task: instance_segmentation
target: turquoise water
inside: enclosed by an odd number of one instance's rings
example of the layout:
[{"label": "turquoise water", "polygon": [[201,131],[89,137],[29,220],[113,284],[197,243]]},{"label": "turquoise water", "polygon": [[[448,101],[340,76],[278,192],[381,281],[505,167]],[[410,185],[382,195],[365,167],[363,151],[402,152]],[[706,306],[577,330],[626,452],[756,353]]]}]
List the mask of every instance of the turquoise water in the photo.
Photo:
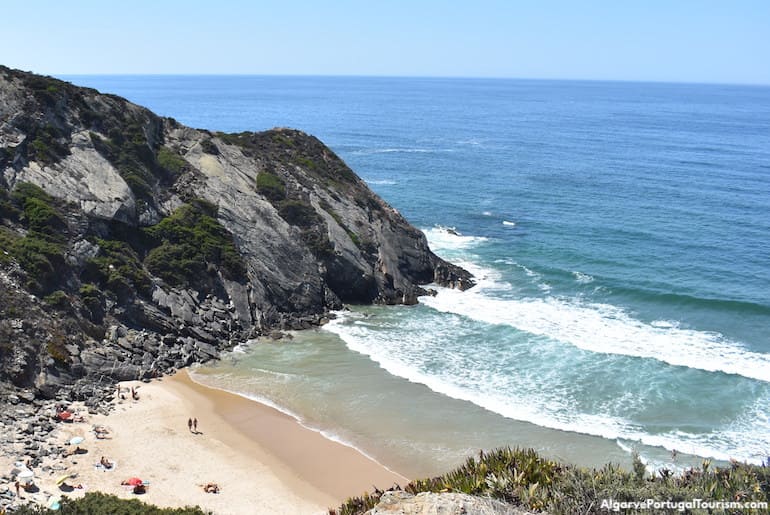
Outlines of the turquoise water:
[{"label": "turquoise water", "polygon": [[414,308],[355,308],[316,333],[303,334],[290,344],[259,344],[199,374],[204,380],[274,402],[311,425],[335,435],[396,466],[433,470],[480,446],[527,443],[577,461],[623,460],[635,448],[652,464],[668,463],[671,449],[696,456],[761,462],[770,452],[770,92],[766,87],[549,81],[279,77],[70,77],[74,82],[117,93],[189,125],[227,131],[258,130],[276,126],[300,127],[325,141],[384,198],[427,234],[434,251],[476,273],[480,285],[465,293],[443,290]]}]

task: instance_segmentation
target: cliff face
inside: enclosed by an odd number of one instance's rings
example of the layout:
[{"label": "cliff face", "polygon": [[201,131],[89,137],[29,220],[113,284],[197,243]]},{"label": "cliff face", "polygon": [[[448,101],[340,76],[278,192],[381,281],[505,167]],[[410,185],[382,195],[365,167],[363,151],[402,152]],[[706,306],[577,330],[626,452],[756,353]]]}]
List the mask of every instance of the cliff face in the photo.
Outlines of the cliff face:
[{"label": "cliff face", "polygon": [[438,258],[429,250],[425,237],[379,197],[318,139],[295,130],[277,129],[259,133],[224,134],[189,128],[118,97],[0,66],[0,289],[0,380],[21,387],[35,386],[49,397],[61,385],[143,376],[215,356],[221,347],[273,329],[305,328],[322,322],[328,311],[345,303],[414,303],[429,282],[464,288],[473,284],[467,272]]}]

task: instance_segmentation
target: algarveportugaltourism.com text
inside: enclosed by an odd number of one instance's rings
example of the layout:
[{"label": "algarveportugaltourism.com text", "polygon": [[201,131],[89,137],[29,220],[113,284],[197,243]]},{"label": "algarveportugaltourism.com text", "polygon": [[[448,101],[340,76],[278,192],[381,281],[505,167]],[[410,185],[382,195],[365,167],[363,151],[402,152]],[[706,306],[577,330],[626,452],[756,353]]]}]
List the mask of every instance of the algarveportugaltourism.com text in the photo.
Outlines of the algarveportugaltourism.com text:
[{"label": "algarveportugaltourism.com text", "polygon": [[747,509],[768,510],[768,503],[759,501],[724,501],[697,499],[693,499],[689,501],[679,501],[647,499],[640,501],[617,501],[613,499],[603,499],[600,506],[601,509],[616,512],[633,509],[639,510],[664,509],[675,510],[681,512],[686,510],[701,509]]}]

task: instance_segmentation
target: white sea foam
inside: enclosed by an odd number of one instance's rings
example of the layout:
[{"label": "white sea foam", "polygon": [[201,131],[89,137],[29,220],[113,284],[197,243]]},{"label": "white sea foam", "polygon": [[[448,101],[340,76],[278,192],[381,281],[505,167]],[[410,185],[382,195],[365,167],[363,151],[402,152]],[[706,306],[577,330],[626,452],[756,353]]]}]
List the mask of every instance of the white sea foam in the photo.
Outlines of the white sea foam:
[{"label": "white sea foam", "polygon": [[[556,344],[564,344],[595,353],[653,359],[671,365],[738,375],[770,383],[770,355],[750,351],[737,342],[731,341],[718,333],[680,328],[675,321],[642,322],[616,306],[548,295],[550,288],[538,273],[512,261],[547,294],[541,298],[498,298],[493,294],[503,286],[494,270],[479,266],[472,250],[487,239],[457,233],[445,228],[437,227],[425,231],[432,248],[450,258],[459,256],[464,262],[457,262],[474,274],[478,285],[465,292],[438,287],[437,296],[420,298],[422,303],[440,312],[455,314],[483,323],[507,325]],[[761,447],[770,435],[770,425],[754,433],[750,427],[736,427],[731,433],[703,434],[680,433],[648,434],[639,425],[613,417],[575,412],[568,406],[561,406],[558,397],[539,398],[535,395],[517,394],[517,388],[506,389],[490,371],[472,371],[479,374],[477,382],[458,384],[458,378],[470,372],[467,366],[446,374],[426,373],[411,364],[415,341],[401,360],[392,346],[372,342],[371,334],[364,336],[349,333],[350,328],[340,321],[328,328],[339,333],[351,349],[370,356],[392,374],[424,384],[436,392],[471,402],[507,417],[531,422],[546,427],[595,435],[611,439],[620,438],[646,445],[724,460],[734,458],[759,463],[768,452]],[[593,277],[575,272],[575,280],[590,282]],[[763,408],[766,412],[770,401],[766,401]]]},{"label": "white sea foam", "polygon": [[487,216],[492,216],[492,213],[489,211],[484,211],[483,210],[482,215]]},{"label": "white sea foam", "polygon": [[[346,323],[346,313],[338,317],[323,328],[340,336],[351,350],[367,355],[389,373],[426,386],[435,392],[472,403],[508,418],[530,422],[543,427],[598,436],[612,440],[621,439],[689,454],[723,460],[734,458],[760,464],[764,456],[762,446],[770,432],[770,428],[736,427],[734,431],[716,434],[693,434],[676,431],[662,434],[648,434],[643,427],[622,418],[599,414],[577,412],[567,399],[563,399],[557,392],[551,395],[535,395],[511,378],[493,371],[475,368],[470,355],[453,355],[450,349],[439,347],[446,368],[427,373],[420,363],[422,359],[431,360],[439,341],[445,341],[446,335],[410,331],[414,338],[368,330],[366,326]],[[668,465],[657,460],[649,464],[652,469]],[[455,331],[455,327],[448,327],[447,331]]]},{"label": "white sea foam", "polygon": [[239,342],[236,346],[232,348],[230,352],[237,354],[244,354],[252,344],[257,341],[253,339],[249,339],[244,342]]},{"label": "white sea foam", "polygon": [[376,185],[393,185],[397,184],[397,181],[390,179],[368,179],[365,181],[369,184]]},{"label": "white sea foam", "polygon": [[511,227],[515,227],[516,225],[516,223],[512,221],[504,220],[502,221],[502,225]]},{"label": "white sea foam", "polygon": [[466,250],[485,242],[489,238],[477,236],[467,236],[460,233],[453,227],[437,226],[423,230],[429,242],[431,249],[437,252],[447,251]]},{"label": "white sea foam", "polygon": [[453,152],[453,149],[440,149],[420,148],[398,147],[392,147],[388,148],[383,148],[363,149],[352,152],[353,154],[362,155],[382,154],[401,153],[405,153],[409,154],[416,153],[416,154],[444,152]]},{"label": "white sea foam", "polygon": [[680,324],[676,321],[666,320],[657,320],[650,322],[650,325],[657,328],[678,328]]},{"label": "white sea foam", "polygon": [[[490,324],[507,324],[519,330],[550,338],[588,351],[654,359],[673,365],[738,375],[753,379],[770,382],[770,355],[750,351],[739,343],[726,339],[720,333],[679,328],[676,324],[646,323],[636,319],[618,307],[607,304],[582,302],[578,299],[568,299],[552,297],[512,299],[500,299],[487,294],[487,290],[496,290],[501,287],[493,270],[484,268],[470,262],[463,262],[464,266],[477,277],[477,285],[466,292],[439,287],[437,296],[421,298],[422,303],[442,312],[453,313]],[[466,249],[482,243],[486,238],[461,235],[451,230],[439,227],[425,231],[431,245],[436,251]],[[538,274],[523,266],[519,265],[530,277],[539,278]],[[586,281],[590,276],[574,271],[576,279]]]},{"label": "white sea foam", "polygon": [[572,273],[575,278],[576,282],[577,282],[581,284],[586,284],[590,283],[594,281],[594,277],[590,275],[577,271],[573,271]]},{"label": "white sea foam", "polygon": [[607,304],[589,303],[552,297],[509,300],[494,298],[485,294],[486,284],[481,283],[466,292],[440,288],[437,296],[420,299],[424,304],[442,312],[453,313],[491,324],[507,324],[519,330],[547,337],[592,352],[624,355],[658,360],[672,365],[699,369],[714,372],[722,372],[770,382],[770,355],[749,351],[738,343],[726,339],[719,333],[667,327],[659,327],[637,320],[620,308]]}]

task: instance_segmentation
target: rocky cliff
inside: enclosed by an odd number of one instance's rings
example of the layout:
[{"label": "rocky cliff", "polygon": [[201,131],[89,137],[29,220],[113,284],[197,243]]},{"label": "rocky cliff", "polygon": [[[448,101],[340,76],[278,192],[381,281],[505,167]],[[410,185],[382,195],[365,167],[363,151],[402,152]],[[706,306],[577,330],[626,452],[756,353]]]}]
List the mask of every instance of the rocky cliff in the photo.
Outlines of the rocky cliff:
[{"label": "rocky cliff", "polygon": [[469,273],[433,255],[423,235],[369,189],[351,169],[316,138],[296,130],[278,129],[255,133],[225,134],[190,128],[117,97],[49,78],[0,67],[0,383],[47,396],[86,397],[95,384],[151,375],[210,358],[239,341],[275,330],[306,328],[322,323],[330,311],[348,303],[412,304],[426,291],[420,286],[431,283],[463,288],[473,285]]}]

